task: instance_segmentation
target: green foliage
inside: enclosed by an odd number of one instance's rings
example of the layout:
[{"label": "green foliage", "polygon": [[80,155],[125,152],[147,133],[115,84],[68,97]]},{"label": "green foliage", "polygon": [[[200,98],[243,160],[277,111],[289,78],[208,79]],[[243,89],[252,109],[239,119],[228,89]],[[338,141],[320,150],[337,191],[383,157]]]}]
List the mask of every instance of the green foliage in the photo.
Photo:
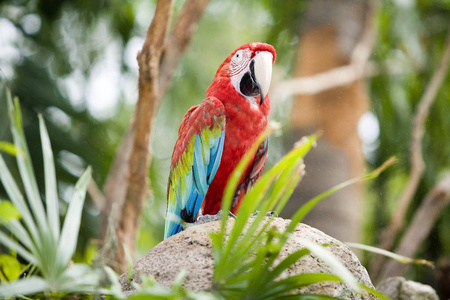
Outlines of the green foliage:
[{"label": "green foliage", "polygon": [[[265,218],[269,211],[280,212],[301,178],[303,170],[303,158],[316,142],[316,135],[302,140],[277,164],[272,167],[255,185],[245,197],[234,225],[227,239],[225,239],[227,215],[222,214],[221,231],[211,234],[215,263],[212,292],[195,293],[182,288],[185,273],[181,272],[171,288],[161,287],[151,278],[144,278],[143,283],[129,299],[144,299],[148,297],[155,299],[220,299],[224,298],[271,299],[290,298],[289,294],[299,288],[323,281],[342,281],[357,292],[362,288],[376,294],[373,290],[358,283],[346,268],[325,248],[303,239],[298,241],[306,247],[291,254],[279,263],[275,264],[282,248],[300,220],[324,197],[350,184],[375,177],[392,162],[387,163],[370,174],[344,183],[318,196],[298,211],[285,232],[281,233],[270,227],[273,217]],[[22,117],[17,98],[14,103],[8,93],[8,108],[14,144],[23,154],[16,156],[18,166],[26,197],[26,201],[0,155],[0,178],[12,202],[0,201],[2,223],[18,241],[0,232],[0,242],[32,265],[31,272],[22,279],[18,279],[25,269],[14,255],[0,255],[1,278],[5,283],[0,288],[0,297],[45,293],[107,293],[113,298],[126,299],[122,293],[115,274],[107,267],[104,272],[83,264],[69,265],[75,251],[81,219],[81,213],[91,172],[90,167],[78,180],[61,229],[59,221],[59,203],[56,191],[57,183],[50,140],[43,119],[39,115],[44,167],[46,208],[41,201],[22,126]],[[302,257],[311,253],[326,262],[336,274],[304,274],[278,279],[283,272]],[[252,156],[247,153],[233,173],[225,192],[222,210],[226,211],[230,207],[233,195],[242,174]],[[298,299],[336,299],[331,297],[299,294]],[[264,132],[258,139],[248,153],[252,153],[266,137]],[[100,288],[103,277],[112,284],[108,290]],[[255,210],[259,211],[251,224],[246,225]],[[19,222],[20,216],[24,222]]]},{"label": "green foliage", "polygon": [[13,220],[19,219],[20,217],[20,213],[14,206],[10,201],[0,200],[0,225],[4,223],[10,222]]},{"label": "green foliage", "polygon": [[[64,223],[61,230],[59,222],[59,203],[56,190],[57,188],[52,151],[47,131],[43,119],[39,115],[46,184],[45,188],[46,210],[42,203],[22,126],[22,116],[17,98],[13,103],[9,92],[7,96],[8,112],[12,126],[11,129],[15,147],[24,154],[16,156],[18,166],[23,186],[25,190],[26,200],[12,176],[1,155],[0,158],[0,179],[11,200],[11,204],[7,205],[2,202],[2,206],[9,207],[9,213],[2,210],[2,223],[11,233],[17,241],[0,231],[0,243],[14,251],[22,258],[33,265],[34,270],[24,278],[6,284],[2,284],[0,288],[0,297],[10,297],[20,294],[24,295],[45,292],[69,292],[93,291],[97,290],[100,278],[99,272],[86,265],[76,264],[69,267],[77,242],[80,225],[82,208],[84,203],[87,186],[91,178],[91,168],[86,170],[75,185],[73,196],[68,208]],[[3,270],[8,267],[5,280],[15,280],[21,273],[21,266],[10,257],[6,257],[2,263]],[[21,215],[23,222],[19,222],[17,217]],[[11,209],[12,204],[15,209]]]},{"label": "green foliage", "polygon": [[[33,163],[38,188],[43,191],[48,181],[44,173],[37,112],[42,114],[52,140],[58,191],[60,210],[64,210],[70,199],[69,191],[87,165],[92,166],[95,181],[102,188],[115,151],[129,119],[131,109],[130,100],[137,98],[135,75],[128,64],[124,63],[126,48],[134,38],[144,36],[154,8],[154,1],[37,1],[0,1],[0,22],[9,22],[18,36],[12,44],[15,48],[15,56],[5,61],[7,50],[0,57],[0,76],[21,100],[23,128],[31,152],[27,154]],[[389,219],[409,172],[409,146],[412,115],[427,84],[440,62],[448,30],[450,8],[448,0],[387,1],[382,0],[376,16],[377,36],[372,59],[387,71],[369,80],[369,93],[374,111],[380,123],[380,135],[375,153],[368,162],[376,167],[393,155],[399,158],[399,167],[378,177],[370,187],[372,203],[371,215],[363,213],[366,224],[365,242],[373,243],[379,235],[379,231]],[[276,1],[265,1],[257,2],[227,1],[212,1],[203,17],[190,48],[176,73],[171,89],[158,114],[153,135],[153,160],[150,172],[152,196],[145,209],[139,244],[142,254],[162,239],[166,184],[171,152],[176,137],[178,121],[189,107],[201,101],[218,65],[229,52],[242,43],[256,40],[272,42],[277,49],[278,56],[277,65],[291,71],[297,47],[297,36],[306,1],[288,0],[282,6]],[[421,199],[450,167],[448,156],[450,149],[450,119],[448,113],[449,85],[444,83],[433,107],[426,125],[423,147],[427,169],[407,218],[411,216]],[[132,84],[121,90],[116,111],[107,119],[98,119],[90,112],[86,94],[92,79],[100,76],[94,72],[96,67],[106,68],[99,61],[110,55],[113,48],[117,50],[120,73]],[[450,254],[449,221],[450,210],[446,209],[431,239],[426,240],[421,254],[430,260]],[[98,212],[88,200],[85,206],[79,242],[78,257],[83,257],[84,247],[97,232],[98,224]],[[6,104],[0,96],[0,140],[10,139]],[[4,160],[20,190],[19,169],[11,163],[17,158],[5,155]],[[24,20],[30,16],[37,16],[41,22],[37,32],[27,32]],[[271,143],[268,167],[281,156],[275,143]],[[17,155],[19,150],[4,142],[0,142],[0,152]],[[67,87],[69,83],[76,86],[80,95],[75,98]],[[55,211],[47,208],[44,218],[54,220]],[[63,154],[69,154],[78,160],[78,165],[65,159]],[[0,188],[0,199],[6,198],[5,191]],[[178,12],[183,2],[178,0],[175,7]],[[29,216],[22,216],[23,225]],[[211,41],[212,31],[217,38]],[[110,81],[107,90],[114,88]],[[53,223],[50,230],[55,236]]]},{"label": "green foliage", "polygon": [[126,299],[130,300],[143,300],[151,298],[152,299],[178,299],[201,300],[218,300],[215,296],[208,292],[194,292],[186,290],[182,286],[185,276],[185,272],[183,271],[178,274],[171,288],[161,286],[158,284],[156,282],[153,278],[149,277],[144,278],[141,285],[136,286],[137,290],[138,291]]},{"label": "green foliage", "polygon": [[[378,240],[381,229],[387,225],[397,204],[401,192],[404,188],[410,171],[410,149],[413,118],[419,103],[433,75],[440,65],[449,31],[450,6],[448,1],[386,1],[380,1],[379,9],[376,15],[376,28],[377,38],[371,59],[381,66],[385,72],[369,80],[369,93],[373,110],[379,120],[380,132],[377,148],[369,164],[376,166],[394,154],[399,160],[398,168],[389,170],[372,183],[368,188],[372,195],[366,199],[371,199],[371,216],[365,216],[366,228],[363,243],[371,244]],[[411,203],[405,220],[407,224],[426,195],[450,169],[449,155],[450,151],[450,120],[447,115],[450,96],[449,73],[445,79],[433,103],[425,124],[422,146],[423,156],[426,167],[423,177]],[[450,211],[448,208],[442,211],[442,215],[431,235],[435,237],[425,240],[417,256],[430,260],[437,260],[450,254],[450,241],[448,237]],[[420,267],[411,267],[418,272],[410,272],[411,279],[434,285],[429,274],[420,275]]]},{"label": "green foliage", "polygon": [[25,268],[23,267],[16,257],[9,255],[4,254],[0,254],[0,270],[1,268],[0,277],[0,281],[3,282],[7,282],[17,280],[23,272]]},{"label": "green foliage", "polygon": [[356,248],[362,250],[369,251],[373,253],[375,253],[386,256],[404,264],[412,264],[425,265],[430,267],[434,267],[434,263],[426,260],[420,259],[414,259],[401,255],[382,249],[375,247],[370,246],[357,243],[352,243],[348,242],[346,243],[349,247]]},{"label": "green foliage", "polygon": [[283,5],[280,5],[278,1],[265,0],[261,2],[264,8],[269,12],[271,19],[271,26],[267,33],[267,38],[268,42],[276,46],[279,61],[289,69],[291,72],[296,65],[291,62],[296,55],[298,40],[301,31],[304,12],[308,4],[308,1],[288,0],[283,1]]},{"label": "green foliage", "polygon": [[[392,159],[368,175],[345,182],[316,197],[299,209],[284,232],[279,232],[270,226],[274,216],[266,218],[269,212],[274,210],[275,214],[280,212],[301,178],[303,169],[303,158],[315,143],[317,136],[312,136],[299,143],[278,163],[265,173],[246,195],[240,206],[237,217],[231,229],[227,227],[228,214],[222,214],[221,227],[219,232],[211,234],[215,264],[213,279],[213,293],[225,299],[280,299],[300,288],[316,283],[326,281],[343,281],[356,292],[360,292],[362,288],[370,292],[374,292],[368,287],[358,284],[353,276],[326,248],[306,240],[297,238],[304,248],[293,253],[280,262],[275,263],[283,247],[300,221],[318,202],[327,196],[351,184],[376,177],[396,160]],[[279,279],[280,275],[301,258],[311,253],[324,261],[333,271],[337,275],[325,274],[304,274],[292,276],[284,279]],[[227,185],[222,204],[222,211],[228,211],[231,206],[233,196],[242,174],[251,159],[251,155],[247,154],[241,161],[233,173]],[[335,299],[328,297],[310,295],[301,295],[308,299]],[[255,149],[266,135],[262,134],[253,146]],[[251,216],[255,210],[259,213],[255,216]],[[252,148],[248,153],[253,153]],[[381,299],[387,299],[381,295]],[[249,223],[250,218],[254,219]]]},{"label": "green foliage", "polygon": [[[117,146],[128,123],[131,110],[125,103],[131,97],[116,89],[120,85],[109,82],[104,91],[117,93],[117,108],[109,112],[112,119],[98,118],[92,112],[88,98],[93,81],[103,78],[99,72],[114,65],[116,74],[123,72],[123,78],[130,79],[133,75],[128,66],[123,62],[123,55],[128,42],[134,35],[145,36],[145,29],[141,29],[136,21],[137,1],[65,1],[8,1],[0,1],[0,24],[2,35],[0,66],[0,95],[4,94],[6,85],[20,98],[23,117],[23,128],[26,134],[34,169],[37,174],[44,174],[39,135],[39,121],[36,112],[40,113],[45,120],[52,143],[55,160],[55,171],[58,182],[58,197],[62,199],[61,208],[65,208],[70,199],[72,188],[82,172],[88,165],[92,167],[94,179],[99,187],[103,185]],[[88,197],[84,207],[80,239],[77,247],[78,257],[82,258],[85,247],[93,237],[98,235],[99,222],[98,211]],[[10,140],[5,98],[0,97],[0,140]],[[17,181],[18,173],[13,158],[4,156],[5,162],[9,165],[12,175]],[[35,179],[40,190],[44,190],[45,183],[41,175]],[[105,104],[111,100],[96,98],[95,103]],[[0,198],[5,197],[5,191],[0,187]],[[129,90],[129,94],[133,96],[133,85]],[[4,149],[0,145],[0,152]]]},{"label": "green foliage", "polygon": [[13,144],[6,142],[4,142],[0,141],[0,152],[3,152],[12,155],[19,155],[22,153],[17,149],[15,148]]}]

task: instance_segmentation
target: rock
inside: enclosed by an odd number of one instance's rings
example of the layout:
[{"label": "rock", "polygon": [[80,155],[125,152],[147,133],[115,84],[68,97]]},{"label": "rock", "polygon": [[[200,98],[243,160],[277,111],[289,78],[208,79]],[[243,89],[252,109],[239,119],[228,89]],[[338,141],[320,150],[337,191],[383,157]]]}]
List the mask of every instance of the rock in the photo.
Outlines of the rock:
[{"label": "rock", "polygon": [[442,257],[437,263],[437,269],[435,273],[435,279],[437,282],[437,287],[442,299],[450,299],[450,257]]},{"label": "rock", "polygon": [[385,279],[378,285],[377,290],[392,300],[440,300],[433,288],[427,285],[412,281],[409,281],[402,277],[390,277]]},{"label": "rock", "polygon": [[[152,249],[141,259],[136,262],[133,269],[132,281],[140,283],[140,275],[153,276],[158,283],[165,286],[171,286],[177,275],[183,268],[187,271],[184,283],[184,287],[190,290],[199,291],[211,288],[214,263],[212,253],[212,245],[208,232],[220,230],[220,222],[216,221],[196,226],[193,226],[180,233],[165,240]],[[366,270],[361,264],[356,256],[346,245],[316,229],[304,224],[299,224],[280,254],[280,260],[303,247],[294,237],[299,237],[320,244],[334,244],[327,248],[346,266],[359,282],[373,288],[372,284]],[[299,292],[327,295],[347,299],[378,299],[372,295],[366,294],[360,295],[349,289],[345,284],[337,282],[326,282],[315,284],[301,289]],[[310,254],[299,260],[287,270],[287,276],[305,273],[331,273],[330,268],[321,260]],[[135,290],[127,279],[127,274],[122,274],[119,279],[123,290],[127,295]],[[272,223],[272,227],[276,227],[280,231],[284,231],[291,221],[276,217]],[[235,219],[229,218],[228,225],[232,223]]]}]

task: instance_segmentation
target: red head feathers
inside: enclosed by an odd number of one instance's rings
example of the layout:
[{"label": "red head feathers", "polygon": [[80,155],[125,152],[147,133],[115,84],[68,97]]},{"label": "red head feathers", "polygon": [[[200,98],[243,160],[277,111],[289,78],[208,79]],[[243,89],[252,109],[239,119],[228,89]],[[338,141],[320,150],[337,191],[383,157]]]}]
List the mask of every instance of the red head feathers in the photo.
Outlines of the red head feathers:
[{"label": "red head feathers", "polygon": [[231,83],[235,91],[252,102],[254,97],[259,96],[259,101],[261,105],[267,95],[270,84],[272,69],[272,65],[275,61],[276,55],[274,47],[268,44],[262,43],[249,43],[241,46],[228,56],[223,63],[219,66],[212,84],[207,91],[207,96],[216,96],[216,92],[222,95],[221,91],[217,91],[217,87],[224,88],[225,83]]},{"label": "red head feathers", "polygon": [[[270,84],[273,64],[276,58],[275,49],[270,45],[262,43],[249,43],[239,47],[220,65],[202,103],[188,110],[179,129],[179,136],[173,152],[167,195],[168,201],[165,234],[166,238],[181,231],[183,222],[194,222],[201,216],[207,214],[214,215],[220,210],[223,192],[231,173],[244,155],[255,142],[260,133],[265,130],[270,106],[268,91]],[[261,175],[267,159],[268,143],[267,137],[255,153],[247,168],[244,172],[234,195],[231,211],[236,212],[243,197]]]}]

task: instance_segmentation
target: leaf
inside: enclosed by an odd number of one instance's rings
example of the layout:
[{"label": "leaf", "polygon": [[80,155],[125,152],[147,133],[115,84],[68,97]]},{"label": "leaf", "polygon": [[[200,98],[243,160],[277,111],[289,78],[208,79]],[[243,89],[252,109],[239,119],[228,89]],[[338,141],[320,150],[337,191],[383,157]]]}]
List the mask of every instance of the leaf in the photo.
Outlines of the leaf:
[{"label": "leaf", "polygon": [[[260,287],[265,284],[260,280],[268,274],[273,261],[277,257],[281,247],[276,243],[271,242],[279,233],[269,228],[272,219],[266,219],[267,213],[275,208],[279,212],[292,193],[303,173],[303,158],[314,145],[318,136],[313,136],[302,139],[302,143],[297,143],[293,149],[279,162],[264,174],[260,179],[245,196],[240,206],[237,217],[225,243],[218,234],[212,234],[214,249],[215,267],[213,283],[215,291],[225,298],[238,298],[245,297],[252,298],[260,293]],[[249,218],[256,209],[260,211],[249,223]],[[272,261],[267,264],[266,258]],[[218,239],[221,246],[217,246]],[[222,206],[223,211],[227,206]],[[228,184],[227,189],[232,186]],[[228,194],[232,196],[234,192]],[[224,226],[221,231],[224,232]]]},{"label": "leaf", "polygon": [[33,276],[28,278],[15,281],[5,284],[0,285],[0,297],[8,298],[15,297],[19,295],[26,295],[39,293],[49,291],[50,287],[48,283],[43,279],[39,277]]},{"label": "leaf", "polygon": [[24,154],[23,153],[20,149],[16,148],[13,144],[6,142],[0,141],[0,152],[2,152],[15,156],[20,155]]},{"label": "leaf", "polygon": [[391,300],[390,298],[379,292],[374,289],[363,284],[360,284],[361,288],[367,291],[377,297],[381,300]]},{"label": "leaf", "polygon": [[36,244],[40,244],[40,239],[35,222],[22,195],[19,190],[1,155],[0,156],[0,179],[5,189],[9,196],[9,198],[16,208],[20,212],[27,227],[30,232],[33,239]]},{"label": "leaf", "polygon": [[42,115],[39,114],[39,119],[40,131],[43,155],[44,164],[45,186],[45,196],[47,207],[47,215],[48,223],[52,232],[54,236],[55,241],[58,241],[59,237],[60,229],[59,202],[57,194],[57,184],[56,180],[53,154],[47,130]]},{"label": "leaf", "polygon": [[[260,179],[245,196],[240,206],[236,221],[229,235],[226,245],[221,244],[216,247],[215,255],[216,263],[214,275],[215,280],[218,281],[228,277],[237,268],[249,257],[259,245],[266,228],[271,224],[265,221],[266,212],[272,210],[282,197],[284,203],[292,192],[300,177],[297,173],[301,170],[299,162],[313,146],[317,138],[315,135],[303,139],[301,144],[297,144],[284,158],[261,177]],[[255,218],[242,235],[244,228],[248,224],[248,219],[258,206],[261,211]],[[277,178],[280,180],[280,184],[275,183],[272,193],[272,198],[265,199],[268,190]],[[229,179],[224,196],[228,193],[228,197],[232,197],[232,193],[228,190],[233,187]],[[238,165],[235,172],[241,172],[239,169],[241,165]],[[283,188],[287,195],[283,196],[281,192]],[[224,232],[224,223],[222,223],[222,228],[221,232]],[[258,146],[259,140],[252,146]],[[226,260],[221,260],[220,257],[226,257]],[[228,206],[223,205],[222,211]],[[255,153],[250,149],[248,153]],[[260,139],[263,140],[264,135]]]},{"label": "leaf", "polygon": [[76,247],[80,225],[82,209],[84,204],[85,197],[88,184],[91,179],[91,167],[88,167],[83,173],[75,185],[74,192],[66,215],[59,242],[57,254],[59,261],[62,265],[67,265],[72,257]]},{"label": "leaf", "polygon": [[[272,273],[270,270],[282,247],[278,242],[278,237],[282,234],[275,229],[270,228],[267,230],[271,223],[272,219],[259,226],[257,233],[254,235],[257,237],[264,237],[265,243],[261,240],[258,244],[264,243],[264,245],[258,249],[258,253],[251,266],[252,272],[255,276],[249,276],[249,286],[251,292],[258,293],[259,289],[270,282],[265,280],[266,275]],[[296,163],[282,171],[278,179],[274,184],[269,199],[266,199],[264,203],[267,203],[267,207],[265,207],[259,212],[258,216],[250,226],[251,227],[258,223],[258,218],[265,217],[270,209],[272,210],[276,203],[281,204],[289,197],[299,181],[301,168],[299,168],[297,163]],[[242,240],[251,239],[252,237],[246,235],[250,232],[246,232]],[[247,272],[245,269],[240,272]]]},{"label": "leaf", "polygon": [[22,257],[29,262],[34,264],[38,264],[35,258],[28,250],[23,247],[16,241],[15,241],[1,231],[0,232],[0,243],[14,251],[15,251]]},{"label": "leaf", "polygon": [[175,289],[182,289],[182,285],[186,276],[186,271],[185,269],[181,269],[179,273],[177,275],[173,283],[172,288]]},{"label": "leaf", "polygon": [[[178,283],[171,287],[167,287],[159,285],[154,279],[153,277],[150,276],[142,278],[142,282],[140,286],[139,285],[140,290],[132,295],[129,299],[137,300],[138,299],[146,300],[147,299],[185,299],[186,293],[182,287]],[[182,278],[184,275],[179,273],[176,279],[176,281],[180,279],[180,274]]]},{"label": "leaf", "polygon": [[375,178],[382,172],[387,168],[396,162],[396,158],[392,157],[385,162],[379,167],[375,170],[364,176],[351,179],[335,186],[310,200],[299,209],[294,215],[290,224],[286,230],[288,232],[292,232],[297,224],[302,221],[305,216],[322,200],[328,196],[346,187],[355,183]]},{"label": "leaf", "polygon": [[221,230],[219,234],[222,241],[224,236],[225,230],[225,226],[228,218],[228,214],[226,212],[230,209],[233,197],[243,173],[260,144],[264,141],[268,134],[268,131],[265,131],[258,136],[255,142],[240,161],[228,180],[223,196],[221,208],[223,212],[221,220]]},{"label": "leaf", "polygon": [[[274,264],[282,248],[301,219],[319,202],[327,196],[353,183],[374,178],[396,160],[392,158],[380,167],[367,175],[350,180],[334,187],[309,201],[306,205],[298,210],[285,232],[281,233],[269,228],[272,219],[266,219],[266,213],[274,208],[277,212],[281,211],[295,187],[301,178],[303,170],[303,164],[302,159],[315,143],[317,136],[312,136],[304,139],[278,163],[265,173],[245,196],[242,202],[234,224],[225,241],[224,236],[227,213],[222,215],[221,232],[211,234],[214,249],[215,269],[213,279],[213,290],[225,298],[238,298],[265,299],[262,295],[275,299],[297,289],[300,283],[298,280],[307,278],[319,280],[329,279],[335,281],[343,281],[351,288],[357,292],[361,292],[360,286],[351,273],[328,250],[307,240],[302,243],[306,248],[292,254],[276,266]],[[337,275],[327,274],[320,274],[315,277],[293,277],[274,282],[281,273],[310,251],[325,262],[333,271]],[[237,183],[230,180],[225,190],[222,210],[227,211]],[[244,157],[242,165],[238,165],[234,179],[240,178],[247,158]],[[248,220],[256,209],[260,211],[249,224]],[[308,284],[316,283],[312,281]]]},{"label": "leaf", "polygon": [[0,277],[2,282],[12,281],[17,280],[20,276],[22,272],[22,266],[16,257],[4,254],[0,254]]},{"label": "leaf", "polygon": [[[233,197],[243,173],[260,144],[266,137],[269,131],[265,131],[259,135],[255,142],[241,160],[230,176],[227,183],[224,193],[221,206],[222,212],[220,232],[212,234],[212,239],[216,241],[216,242],[213,246],[216,263],[214,274],[215,279],[226,277],[226,265],[220,257],[227,257],[233,243],[233,239],[237,239],[236,233],[233,236],[233,232],[238,232],[246,224],[242,222],[242,218],[236,219],[233,229],[228,238],[228,242],[225,246],[225,240],[224,242],[226,227],[226,223],[228,219],[228,212],[231,206]],[[244,201],[243,204],[240,208],[240,211],[245,210]]]},{"label": "leaf", "polygon": [[321,282],[341,282],[342,280],[337,276],[332,274],[316,273],[310,273],[308,274],[300,274],[289,277],[276,282],[270,285],[259,295],[258,299],[268,299],[266,298],[277,299],[282,298],[282,296],[297,289]]},{"label": "leaf", "polygon": [[19,221],[17,219],[13,219],[8,222],[4,222],[3,225],[25,246],[29,248],[32,253],[36,253],[35,248],[36,250],[36,248],[31,239],[29,234]]},{"label": "leaf", "polygon": [[277,299],[287,300],[291,299],[300,300],[330,300],[341,299],[339,298],[328,296],[323,295],[307,294],[302,294],[300,295],[291,295],[279,297]]},{"label": "leaf", "polygon": [[361,290],[357,281],[348,269],[328,250],[324,247],[308,240],[303,238],[293,236],[292,238],[294,239],[310,250],[312,254],[313,254],[327,264],[331,268],[332,272],[340,278],[345,284],[356,292],[360,292]]},{"label": "leaf", "polygon": [[411,258],[401,255],[382,249],[375,247],[357,243],[346,242],[345,245],[346,244],[350,247],[359,249],[367,251],[386,256],[387,257],[391,258],[399,262],[407,264],[412,264],[425,265],[429,267],[434,267],[434,263],[432,261],[428,261],[423,259],[415,259]]},{"label": "leaf", "polygon": [[[12,126],[12,130],[15,147],[23,150],[23,155],[16,157],[20,175],[27,197],[27,203],[0,154],[0,178],[14,206],[20,213],[26,228],[14,217],[3,225],[19,240],[17,241],[0,230],[0,243],[30,262],[31,269],[29,274],[36,272],[43,277],[33,277],[29,280],[20,280],[0,289],[6,296],[16,292],[15,296],[35,292],[55,291],[62,292],[87,292],[91,293],[103,291],[99,289],[100,279],[99,271],[86,265],[75,265],[67,269],[69,262],[75,251],[81,219],[82,210],[85,199],[87,187],[91,177],[91,170],[89,166],[79,179],[74,189],[73,197],[68,209],[60,237],[59,212],[59,204],[57,195],[55,169],[53,155],[49,138],[42,116],[39,116],[41,138],[44,161],[47,213],[45,210],[37,186],[35,177],[21,123],[21,115],[18,101],[16,98],[13,106],[10,94],[8,94],[8,110]],[[12,214],[6,210],[1,210],[7,218]],[[35,287],[23,287],[27,284],[34,284]],[[0,219],[4,219],[1,214]]]},{"label": "leaf", "polygon": [[306,248],[303,248],[292,253],[288,256],[281,262],[271,271],[266,273],[264,277],[263,278],[263,283],[267,284],[270,282],[274,281],[282,272],[286,270],[292,265],[304,256],[309,254],[310,250]]},{"label": "leaf", "polygon": [[64,271],[64,272],[59,278],[56,288],[58,292],[73,293],[85,293],[96,292],[98,288],[101,279],[101,275],[100,269],[96,269],[89,266],[85,264],[74,264]]},{"label": "leaf", "polygon": [[35,176],[23,130],[22,125],[22,120],[19,102],[17,98],[14,99],[14,105],[12,101],[10,93],[7,93],[7,97],[8,111],[12,126],[11,129],[15,147],[21,149],[24,153],[24,155],[16,156],[16,160],[19,168],[19,171],[28,199],[30,205],[40,232],[44,235],[48,234],[49,230],[43,204],[40,195],[37,185]]},{"label": "leaf", "polygon": [[105,265],[103,268],[104,274],[107,279],[108,282],[109,280],[108,294],[112,295],[116,298],[121,299],[126,298],[124,294],[123,293],[121,285],[118,279],[118,275],[109,267]]},{"label": "leaf", "polygon": [[19,211],[15,208],[13,204],[9,201],[0,200],[0,224],[7,222],[9,222],[12,220],[16,220],[20,218],[21,216]]}]

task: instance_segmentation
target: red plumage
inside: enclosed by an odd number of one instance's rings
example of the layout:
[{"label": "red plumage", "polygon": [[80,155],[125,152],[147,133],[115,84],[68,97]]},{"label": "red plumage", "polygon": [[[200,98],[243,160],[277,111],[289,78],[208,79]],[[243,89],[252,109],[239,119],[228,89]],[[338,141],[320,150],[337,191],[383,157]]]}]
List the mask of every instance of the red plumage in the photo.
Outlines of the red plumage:
[{"label": "red plumage", "polygon": [[[201,214],[216,214],[220,209],[223,193],[230,175],[244,155],[255,142],[257,137],[267,128],[267,120],[270,109],[270,104],[269,95],[266,96],[262,105],[255,106],[246,100],[244,96],[237,92],[231,83],[229,71],[230,67],[230,61],[233,56],[238,50],[249,48],[252,52],[252,59],[257,51],[269,51],[273,56],[273,63],[276,58],[275,49],[270,45],[262,43],[250,43],[242,46],[235,50],[221,65],[216,73],[215,77],[208,89],[206,95],[207,97],[215,97],[223,103],[225,110],[225,117],[226,121],[225,130],[225,139],[222,157],[217,173],[208,190],[201,209]],[[259,179],[264,168],[267,156],[267,151],[262,157],[259,157],[257,152],[242,177],[239,186],[248,178],[253,167],[258,167],[262,170],[256,174],[257,178],[252,178],[253,182]],[[239,193],[235,198],[235,202],[232,211],[235,214],[242,198],[245,193]],[[259,166],[255,166],[258,162]]]},{"label": "red plumage", "polygon": [[[168,188],[168,207],[166,223],[165,238],[182,230],[180,218],[187,222],[192,222],[202,215],[208,214],[213,215],[219,211],[224,190],[231,174],[241,159],[254,143],[259,135],[265,130],[270,107],[268,92],[273,64],[276,58],[275,49],[270,45],[262,43],[252,43],[243,45],[234,51],[219,67],[202,103],[189,109],[180,125],[179,134],[172,157]],[[268,147],[267,139],[260,146],[243,175],[234,197],[232,212],[236,212],[243,197],[248,190],[261,175],[265,165]]]}]

